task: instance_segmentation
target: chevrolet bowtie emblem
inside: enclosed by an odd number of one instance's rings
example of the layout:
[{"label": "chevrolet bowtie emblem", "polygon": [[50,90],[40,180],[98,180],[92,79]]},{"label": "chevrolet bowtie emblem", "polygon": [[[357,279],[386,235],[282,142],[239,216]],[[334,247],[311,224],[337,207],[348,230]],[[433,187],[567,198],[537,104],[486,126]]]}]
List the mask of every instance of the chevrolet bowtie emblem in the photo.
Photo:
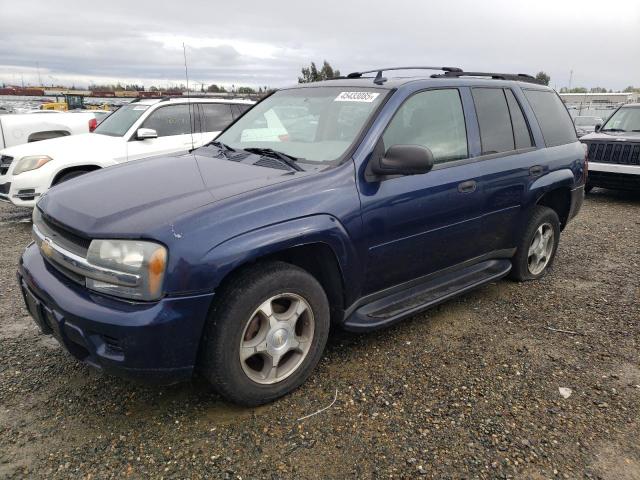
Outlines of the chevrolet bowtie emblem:
[{"label": "chevrolet bowtie emblem", "polygon": [[50,258],[53,254],[53,246],[52,241],[48,238],[46,238],[42,241],[41,246],[41,250],[44,255]]}]

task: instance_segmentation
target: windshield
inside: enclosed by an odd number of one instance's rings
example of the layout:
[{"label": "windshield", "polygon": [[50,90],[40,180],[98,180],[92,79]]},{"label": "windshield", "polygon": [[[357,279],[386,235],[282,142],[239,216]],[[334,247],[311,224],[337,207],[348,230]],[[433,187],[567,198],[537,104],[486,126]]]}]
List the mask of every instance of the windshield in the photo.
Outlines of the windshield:
[{"label": "windshield", "polygon": [[599,123],[601,124],[603,120],[597,117],[581,116],[580,117],[576,117],[574,123],[577,126],[594,126]]},{"label": "windshield", "polygon": [[268,148],[295,157],[301,162],[328,163],[340,159],[355,141],[371,116],[386,95],[386,90],[367,88],[322,87],[313,87],[278,91],[251,109],[216,140],[237,149],[258,148]]},{"label": "windshield", "polygon": [[604,131],[619,131],[623,132],[640,131],[640,108],[633,107],[629,108],[624,108],[624,107],[617,110],[606,122],[602,129]]},{"label": "windshield", "polygon": [[120,137],[124,135],[134,123],[149,107],[148,105],[142,105],[134,104],[132,105],[124,105],[103,120],[93,132],[97,134]]}]

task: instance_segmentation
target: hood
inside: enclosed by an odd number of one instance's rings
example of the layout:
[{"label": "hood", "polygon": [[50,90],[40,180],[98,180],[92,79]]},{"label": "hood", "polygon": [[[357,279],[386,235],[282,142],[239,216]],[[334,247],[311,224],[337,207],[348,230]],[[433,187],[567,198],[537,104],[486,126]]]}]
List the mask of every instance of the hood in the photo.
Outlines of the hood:
[{"label": "hood", "polygon": [[112,158],[126,155],[126,143],[122,137],[113,137],[104,135],[89,133],[80,134],[46,140],[19,145],[2,150],[1,154],[11,156],[17,159],[25,156],[34,155],[49,155],[53,160],[62,159],[69,161],[77,158],[86,159],[94,158],[97,156],[104,156],[108,151],[108,157]]},{"label": "hood", "polygon": [[580,138],[581,141],[600,141],[605,142],[618,141],[623,142],[627,141],[632,142],[640,142],[640,132],[594,132]]},{"label": "hood", "polygon": [[38,203],[38,207],[57,221],[91,238],[109,237],[143,237],[154,229],[176,222],[180,215],[196,208],[267,186],[287,181],[308,174],[304,172],[291,172],[208,157],[188,154],[180,156],[147,159],[104,169],[76,178],[50,189]]}]

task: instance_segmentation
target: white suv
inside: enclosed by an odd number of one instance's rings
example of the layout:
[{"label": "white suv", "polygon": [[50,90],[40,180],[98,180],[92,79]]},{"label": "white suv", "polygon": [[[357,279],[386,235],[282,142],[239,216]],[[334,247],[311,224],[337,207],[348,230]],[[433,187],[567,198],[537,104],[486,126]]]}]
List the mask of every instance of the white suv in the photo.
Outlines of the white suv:
[{"label": "white suv", "polygon": [[53,185],[94,170],[141,158],[185,152],[210,142],[229,124],[254,104],[249,100],[232,100],[193,98],[173,98],[161,100],[155,99],[135,101],[121,107],[102,122],[93,133],[81,134],[10,147],[0,151],[0,201],[11,201],[15,206],[33,207],[40,196]]}]

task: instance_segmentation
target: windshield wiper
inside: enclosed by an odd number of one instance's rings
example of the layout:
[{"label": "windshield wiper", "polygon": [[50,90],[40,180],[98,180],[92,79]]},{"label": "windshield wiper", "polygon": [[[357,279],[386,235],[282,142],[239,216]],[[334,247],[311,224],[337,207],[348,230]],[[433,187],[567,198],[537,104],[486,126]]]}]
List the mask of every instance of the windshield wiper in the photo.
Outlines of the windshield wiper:
[{"label": "windshield wiper", "polygon": [[221,142],[215,140],[208,143],[203,146],[212,146],[219,149],[216,156],[219,158],[222,157],[227,160],[230,160],[229,156],[226,152],[236,152],[236,150],[229,146]]},{"label": "windshield wiper", "polygon": [[300,166],[296,164],[299,158],[268,148],[249,147],[249,148],[242,149],[248,152],[263,156],[266,156],[278,159],[288,166],[294,170],[299,171],[304,171]]},{"label": "windshield wiper", "polygon": [[607,128],[605,129],[601,129],[601,131],[621,132],[626,132],[626,130],[618,128]]},{"label": "windshield wiper", "polygon": [[234,152],[237,151],[228,145],[218,141],[214,140],[203,146],[213,146],[222,150]]}]

